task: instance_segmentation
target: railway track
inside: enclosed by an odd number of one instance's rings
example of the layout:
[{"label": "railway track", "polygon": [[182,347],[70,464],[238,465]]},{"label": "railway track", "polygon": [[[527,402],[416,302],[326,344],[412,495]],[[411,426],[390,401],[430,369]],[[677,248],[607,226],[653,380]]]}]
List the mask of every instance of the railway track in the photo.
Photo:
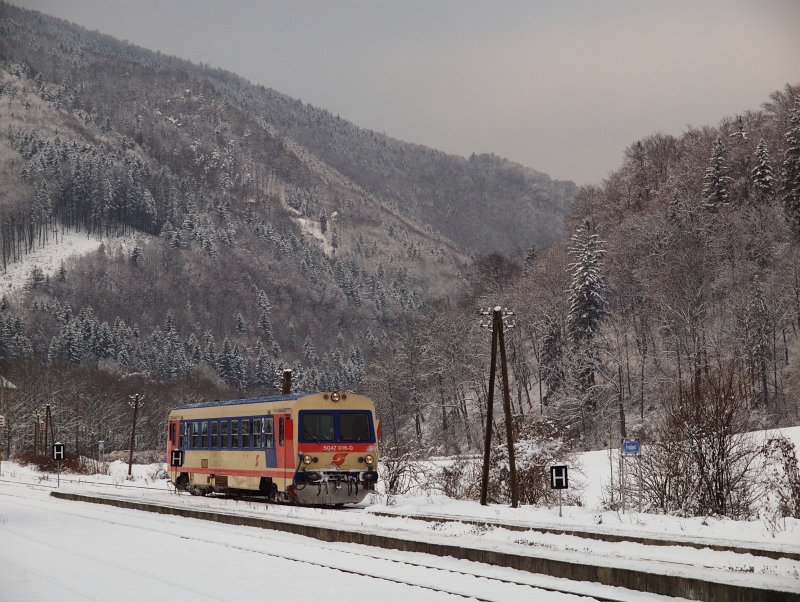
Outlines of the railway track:
[{"label": "railway track", "polygon": [[[121,485],[114,483],[107,483],[73,478],[62,475],[60,481],[66,484],[75,484],[81,486],[90,486],[111,487],[117,489],[137,489],[160,492],[165,491],[151,487],[131,484]],[[57,477],[43,479],[27,475],[16,475],[13,477],[0,477],[0,483],[15,484],[20,484],[24,479],[26,485],[34,485],[50,489],[57,489]]]},{"label": "railway track", "polygon": [[[189,540],[213,546],[220,546],[264,557],[280,559],[357,576],[400,584],[435,592],[486,602],[501,602],[536,599],[548,592],[552,594],[564,594],[576,600],[595,600],[605,602],[630,602],[643,599],[643,595],[633,591],[629,596],[586,594],[581,587],[552,587],[519,579],[507,578],[489,574],[490,567],[472,566],[473,570],[454,569],[448,559],[431,558],[426,562],[413,562],[398,552],[348,549],[340,545],[313,544],[316,551],[323,551],[326,561],[311,559],[302,553],[278,552],[264,549],[258,545],[266,538],[282,543],[296,536],[281,533],[268,536],[261,532],[237,529],[235,536],[240,540],[244,530],[248,541],[244,543],[233,543],[216,538],[200,537],[188,534],[185,528],[160,515],[137,515],[135,521],[128,521],[119,511],[104,507],[93,508],[90,514],[68,510],[63,503],[48,498],[31,501],[29,497],[0,492],[0,499],[13,504],[35,505],[49,511],[56,511],[97,523],[114,524],[184,540]],[[209,524],[205,528],[217,533],[230,535],[230,528]],[[438,585],[455,581],[459,583],[458,587]],[[49,545],[45,539],[37,543]]]},{"label": "railway track", "polygon": [[[106,496],[98,492],[94,495],[62,492],[47,487],[52,495],[60,498],[139,510],[149,514],[181,516],[229,526],[236,525],[266,529],[288,535],[301,535],[318,539],[317,548],[335,550],[331,542],[344,546],[359,544],[361,558],[387,562],[394,550],[401,558],[395,558],[400,566],[411,567],[419,564],[419,570],[431,570],[440,563],[436,558],[469,560],[471,573],[452,572],[452,565],[443,569],[447,575],[475,575],[473,567],[493,568],[481,578],[497,579],[497,569],[512,571],[507,585],[534,587],[547,591],[587,596],[607,600],[627,599],[628,593],[644,596],[681,596],[692,599],[739,599],[743,601],[780,600],[800,601],[799,594],[750,586],[741,578],[728,579],[719,572],[703,574],[694,569],[710,569],[725,570],[726,566],[706,566],[701,562],[684,562],[682,558],[656,558],[652,568],[645,565],[647,557],[632,565],[620,564],[619,559],[628,558],[613,551],[599,554],[597,558],[565,559],[545,553],[536,554],[495,551],[480,545],[475,548],[450,543],[392,536],[393,530],[375,533],[347,528],[352,521],[339,524],[334,514],[307,522],[300,516],[234,510],[232,514],[222,509],[183,503],[174,504],[165,499],[161,502],[139,498],[137,493]],[[262,497],[232,496],[236,501],[245,503],[253,510],[269,506]],[[675,574],[667,565],[686,567],[688,573]],[[416,558],[425,558],[424,564],[409,560],[408,552],[419,553]],[[530,573],[534,583],[524,583],[525,573]],[[601,588],[603,596],[597,597],[592,586]],[[316,566],[328,566],[328,559],[324,558]],[[491,596],[481,598],[470,591],[467,596],[490,600]],[[306,556],[295,558],[299,562],[310,562]],[[555,588],[547,587],[553,582],[559,583]],[[340,567],[346,572],[350,570],[349,565]],[[616,597],[618,592],[624,592],[622,598]],[[357,508],[346,512],[359,512]]]}]

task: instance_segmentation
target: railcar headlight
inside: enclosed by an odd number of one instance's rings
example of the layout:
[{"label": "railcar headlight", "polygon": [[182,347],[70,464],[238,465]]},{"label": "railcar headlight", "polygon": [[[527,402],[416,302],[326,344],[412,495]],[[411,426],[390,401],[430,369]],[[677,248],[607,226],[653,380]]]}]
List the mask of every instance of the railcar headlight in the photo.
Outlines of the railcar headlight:
[{"label": "railcar headlight", "polygon": [[313,460],[312,456],[308,455],[304,455],[303,458],[303,463],[307,465],[311,464]]},{"label": "railcar headlight", "polygon": [[364,459],[367,465],[371,465],[370,466],[374,464],[375,460],[374,456],[370,454],[369,454],[364,457]]},{"label": "railcar headlight", "polygon": [[338,402],[340,399],[340,395],[338,392],[335,392],[331,393],[331,400],[334,402]]}]

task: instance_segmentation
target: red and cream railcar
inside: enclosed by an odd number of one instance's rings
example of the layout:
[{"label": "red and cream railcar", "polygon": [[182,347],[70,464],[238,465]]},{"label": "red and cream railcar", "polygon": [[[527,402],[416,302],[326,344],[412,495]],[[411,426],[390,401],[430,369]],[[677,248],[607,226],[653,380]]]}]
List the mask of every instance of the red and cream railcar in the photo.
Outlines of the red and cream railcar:
[{"label": "red and cream railcar", "polygon": [[200,495],[215,492],[237,492],[261,495],[276,500],[294,501],[301,504],[340,504],[360,502],[376,484],[380,427],[372,401],[360,395],[331,392],[196,403],[175,408],[169,416],[168,451],[171,478],[176,487]]}]

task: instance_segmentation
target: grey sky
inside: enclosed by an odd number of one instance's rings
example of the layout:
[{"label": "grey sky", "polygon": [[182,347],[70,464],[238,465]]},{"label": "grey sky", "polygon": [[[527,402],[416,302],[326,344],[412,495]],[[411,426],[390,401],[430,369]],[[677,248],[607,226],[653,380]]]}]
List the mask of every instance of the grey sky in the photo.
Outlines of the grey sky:
[{"label": "grey sky", "polygon": [[224,68],[390,136],[463,155],[491,151],[557,177],[583,183],[598,182],[620,164],[624,147],[637,139],[657,131],[678,135],[688,125],[716,124],[723,116],[759,107],[771,91],[800,80],[800,2],[794,0],[725,1],[545,1],[495,2],[439,1],[205,1],[13,0],[17,4],[51,14],[155,50]]}]

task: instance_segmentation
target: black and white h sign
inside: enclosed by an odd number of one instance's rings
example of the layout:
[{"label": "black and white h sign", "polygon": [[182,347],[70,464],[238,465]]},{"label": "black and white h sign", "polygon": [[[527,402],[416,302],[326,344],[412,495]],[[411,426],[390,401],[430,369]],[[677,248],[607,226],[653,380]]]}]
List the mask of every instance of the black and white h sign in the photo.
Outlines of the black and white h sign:
[{"label": "black and white h sign", "polygon": [[55,461],[64,461],[65,457],[65,445],[59,442],[53,443],[52,452],[52,459]]},{"label": "black and white h sign", "polygon": [[568,489],[568,481],[567,466],[550,466],[551,489]]},{"label": "black and white h sign", "polygon": [[179,467],[183,465],[184,456],[182,450],[172,450],[170,461],[170,465],[173,467]]}]

